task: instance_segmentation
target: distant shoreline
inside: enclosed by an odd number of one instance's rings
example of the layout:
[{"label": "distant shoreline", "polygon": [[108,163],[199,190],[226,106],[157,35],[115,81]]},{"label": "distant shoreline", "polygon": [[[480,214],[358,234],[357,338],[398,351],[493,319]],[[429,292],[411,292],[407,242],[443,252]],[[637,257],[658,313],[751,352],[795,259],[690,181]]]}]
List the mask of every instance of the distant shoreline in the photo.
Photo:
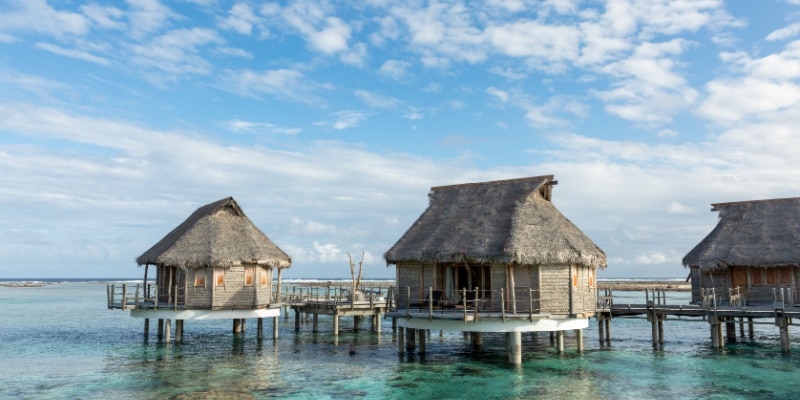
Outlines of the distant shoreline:
[{"label": "distant shoreline", "polygon": [[691,291],[691,282],[680,281],[650,280],[638,280],[634,281],[622,280],[598,280],[597,285],[599,290],[608,289],[622,291],[638,291],[650,289],[657,289],[669,291]]}]

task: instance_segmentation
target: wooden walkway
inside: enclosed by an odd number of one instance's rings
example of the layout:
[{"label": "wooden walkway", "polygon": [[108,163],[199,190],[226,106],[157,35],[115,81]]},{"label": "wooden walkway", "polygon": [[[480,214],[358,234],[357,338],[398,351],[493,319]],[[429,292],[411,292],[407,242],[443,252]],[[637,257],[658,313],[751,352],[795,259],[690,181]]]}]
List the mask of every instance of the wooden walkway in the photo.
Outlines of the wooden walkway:
[{"label": "wooden walkway", "polygon": [[[701,305],[685,304],[666,304],[666,296],[663,290],[646,290],[646,304],[614,304],[612,291],[607,290],[604,295],[598,297],[597,319],[600,341],[611,342],[610,322],[613,318],[624,317],[645,317],[652,326],[653,347],[664,344],[664,322],[669,316],[678,317],[694,317],[707,322],[710,326],[712,347],[719,348],[724,347],[725,339],[736,340],[736,326],[738,322],[740,334],[744,335],[744,324],[748,325],[749,337],[753,337],[755,319],[769,319],[779,330],[782,351],[790,351],[789,327],[794,318],[800,318],[800,305],[781,296],[776,296],[776,300],[770,304],[746,304],[743,298],[732,296],[728,305],[719,305],[713,292],[703,293],[703,301]],[[725,328],[725,338],[723,334],[723,324]]]}]

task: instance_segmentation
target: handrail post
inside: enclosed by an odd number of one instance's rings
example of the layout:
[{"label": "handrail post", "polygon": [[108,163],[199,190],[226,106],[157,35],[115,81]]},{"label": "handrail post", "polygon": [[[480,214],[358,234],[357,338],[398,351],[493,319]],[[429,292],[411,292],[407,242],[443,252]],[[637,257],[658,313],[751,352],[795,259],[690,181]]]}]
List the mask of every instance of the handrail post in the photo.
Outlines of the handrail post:
[{"label": "handrail post", "polygon": [[408,317],[410,316],[411,298],[411,289],[409,285],[407,288],[407,292],[406,317]]},{"label": "handrail post", "polygon": [[140,285],[138,284],[136,285],[135,298],[135,304],[134,308],[138,308],[139,300],[139,293]]},{"label": "handrail post", "polygon": [[479,295],[478,287],[475,287],[474,293],[474,301],[473,299],[474,305],[474,322],[476,323],[478,322],[479,306],[479,302],[478,293]]},{"label": "handrail post", "polygon": [[462,286],[462,293],[463,313],[463,320],[466,325],[467,319],[467,307],[466,288]]},{"label": "handrail post", "polygon": [[123,293],[122,294],[122,301],[121,303],[122,309],[126,309],[126,304],[127,290],[127,286],[124,284],[122,284]]},{"label": "handrail post", "polygon": [[428,296],[428,301],[429,321],[432,321],[433,309],[433,287],[429,287]]},{"label": "handrail post", "polygon": [[529,289],[529,322],[532,322],[533,318],[533,301],[532,297],[533,293],[533,290],[530,286]]},{"label": "handrail post", "polygon": [[506,322],[505,309],[505,295],[504,288],[501,288],[500,291],[501,309],[501,313],[502,319],[504,323]]}]

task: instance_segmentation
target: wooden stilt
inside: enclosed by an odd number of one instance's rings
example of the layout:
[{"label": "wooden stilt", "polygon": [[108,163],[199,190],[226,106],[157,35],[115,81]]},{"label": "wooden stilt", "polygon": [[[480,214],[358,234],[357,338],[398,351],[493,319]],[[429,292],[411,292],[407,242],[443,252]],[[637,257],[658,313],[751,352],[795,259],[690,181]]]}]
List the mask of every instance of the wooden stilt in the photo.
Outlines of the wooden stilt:
[{"label": "wooden stilt", "polygon": [[509,362],[513,364],[518,365],[522,363],[522,345],[521,332],[508,332],[505,334],[506,338],[507,358]]},{"label": "wooden stilt", "polygon": [[391,325],[392,330],[395,331],[397,330],[397,321],[395,317],[392,317],[391,320],[392,324]]},{"label": "wooden stilt", "polygon": [[183,330],[183,320],[176,320],[175,323],[175,341],[176,343],[180,343],[182,342]]},{"label": "wooden stilt", "polygon": [[582,329],[578,329],[576,330],[576,334],[577,352],[582,353],[584,349],[583,336],[583,331]]},{"label": "wooden stilt", "polygon": [[425,330],[420,330],[419,333],[419,347],[418,354],[423,356],[426,352],[426,340],[427,336],[424,331]]},{"label": "wooden stilt", "polygon": [[605,317],[602,315],[598,315],[597,319],[598,325],[599,342],[602,345],[605,339],[604,336],[605,336],[605,332],[604,331],[605,325],[604,321]]},{"label": "wooden stilt", "polygon": [[338,336],[339,334],[339,318],[340,318],[338,314],[335,314],[333,317],[333,332],[335,336]]},{"label": "wooden stilt", "polygon": [[240,322],[240,332],[245,332],[246,330],[246,319],[241,319]]},{"label": "wooden stilt", "polygon": [[405,328],[406,332],[406,347],[407,351],[412,352],[415,350],[416,344],[415,345],[416,340],[415,333],[416,333],[416,329],[410,328]]},{"label": "wooden stilt", "polygon": [[374,319],[374,331],[378,333],[382,332],[381,331],[381,319],[382,319],[380,315],[376,315]]},{"label": "wooden stilt", "polygon": [[744,327],[744,317],[739,317],[739,335],[740,337],[744,337],[745,336]]},{"label": "wooden stilt", "polygon": [[171,330],[171,320],[169,319],[165,319],[164,322],[164,330],[165,328],[164,336],[164,340],[165,344],[170,342]]},{"label": "wooden stilt", "polygon": [[557,348],[559,353],[563,353],[564,351],[564,331],[558,331],[557,334]]},{"label": "wooden stilt", "polygon": [[726,317],[725,328],[727,340],[729,342],[735,342],[736,340],[736,331],[735,322],[734,322],[732,317],[728,317],[727,319]]},{"label": "wooden stilt", "polygon": [[300,330],[301,314],[299,309],[295,309],[295,331],[299,331]]},{"label": "wooden stilt", "polygon": [[359,316],[354,316],[353,319],[354,332],[356,332],[359,330],[359,326],[361,321],[361,317]]},{"label": "wooden stilt", "polygon": [[662,314],[657,316],[658,334],[658,343],[661,345],[665,344],[664,343],[664,320],[666,316]]},{"label": "wooden stilt", "polygon": [[263,338],[263,318],[258,318],[257,321],[257,338],[258,340],[262,340]]},{"label": "wooden stilt", "polygon": [[312,332],[316,333],[317,331],[318,333],[319,321],[318,314],[316,313],[313,314],[312,323]]},{"label": "wooden stilt", "polygon": [[753,339],[754,337],[754,321],[753,317],[748,317],[748,334],[750,339]]},{"label": "wooden stilt", "polygon": [[555,345],[555,337],[556,333],[554,331],[550,331],[549,333],[550,341],[550,346]]},{"label": "wooden stilt", "polygon": [[236,334],[239,333],[240,333],[241,329],[240,319],[233,319],[232,322],[232,333]]},{"label": "wooden stilt", "polygon": [[150,319],[146,318],[144,320],[144,336],[147,337],[149,336],[149,320]]},{"label": "wooden stilt", "polygon": [[789,322],[787,317],[781,313],[776,316],[776,323],[779,328],[780,339],[781,349],[784,352],[789,352],[791,349],[790,343],[789,328]]},{"label": "wooden stilt", "polygon": [[650,315],[648,319],[650,320],[651,324],[651,330],[653,348],[658,346],[659,339],[658,336],[658,325],[657,316],[653,314],[654,315]]},{"label": "wooden stilt", "polygon": [[611,334],[610,323],[611,319],[608,315],[605,319],[604,323],[605,323],[606,342],[610,345],[611,339]]},{"label": "wooden stilt", "polygon": [[471,340],[472,346],[477,348],[481,348],[483,343],[482,338],[482,333],[480,332],[471,332]]},{"label": "wooden stilt", "polygon": [[278,318],[277,316],[273,318],[273,339],[276,340],[278,339],[279,335],[279,316]]},{"label": "wooden stilt", "polygon": [[398,353],[400,354],[404,354],[405,352],[405,339],[404,335],[405,331],[405,328],[401,328],[397,331],[397,335]]},{"label": "wooden stilt", "polygon": [[162,319],[158,319],[157,326],[157,336],[160,340],[163,336],[164,330],[164,320]]}]

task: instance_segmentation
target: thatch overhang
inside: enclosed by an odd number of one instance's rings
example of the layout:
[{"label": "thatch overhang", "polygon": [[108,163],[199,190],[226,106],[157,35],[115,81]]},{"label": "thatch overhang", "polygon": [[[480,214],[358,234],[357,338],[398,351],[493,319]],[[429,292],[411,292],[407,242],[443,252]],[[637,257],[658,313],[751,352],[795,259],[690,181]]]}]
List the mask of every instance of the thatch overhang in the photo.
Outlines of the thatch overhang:
[{"label": "thatch overhang", "polygon": [[175,266],[181,268],[195,268],[216,267],[227,268],[245,263],[276,268],[288,268],[291,263],[290,257],[273,243],[243,212],[237,203],[231,196],[205,205],[196,210],[193,214],[152,247],[136,259],[139,265]]},{"label": "thatch overhang", "polygon": [[702,271],[727,268],[731,266],[754,267],[779,267],[800,265],[800,198],[773,199],[712,204],[712,211],[719,211],[719,220],[717,226],[683,258],[684,267],[697,267]]},{"label": "thatch overhang", "polygon": [[429,195],[429,206],[401,238],[383,255],[389,265],[407,261],[472,263],[492,263],[537,265],[542,264],[580,264],[593,267],[606,268],[606,257],[603,251],[553,206],[550,200],[552,187],[556,182],[551,175],[489,182],[433,187]]}]

